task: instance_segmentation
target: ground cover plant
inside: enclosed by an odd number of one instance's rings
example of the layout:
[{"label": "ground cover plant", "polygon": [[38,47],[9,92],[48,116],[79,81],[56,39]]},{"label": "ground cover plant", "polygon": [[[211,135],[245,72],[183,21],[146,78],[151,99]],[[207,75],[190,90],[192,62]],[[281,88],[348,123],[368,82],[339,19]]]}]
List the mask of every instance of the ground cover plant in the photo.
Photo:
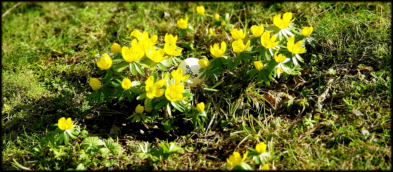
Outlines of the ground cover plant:
[{"label": "ground cover plant", "polygon": [[[41,2],[2,2],[2,169],[7,170],[101,170],[272,170],[299,169],[320,170],[365,170],[376,169],[387,170],[391,168],[391,2],[289,2],[281,3],[259,2],[248,3],[222,2],[120,2],[116,3],[96,2],[63,2],[59,3]],[[198,58],[198,76],[179,66],[185,59]],[[204,80],[199,85],[192,86],[195,79]]]}]

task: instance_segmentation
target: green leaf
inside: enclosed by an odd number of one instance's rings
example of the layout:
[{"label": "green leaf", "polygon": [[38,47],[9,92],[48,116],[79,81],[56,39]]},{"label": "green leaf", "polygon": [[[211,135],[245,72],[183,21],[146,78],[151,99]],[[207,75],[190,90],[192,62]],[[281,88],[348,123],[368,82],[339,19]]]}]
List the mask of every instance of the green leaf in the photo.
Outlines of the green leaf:
[{"label": "green leaf", "polygon": [[242,58],[243,54],[244,53],[241,53],[236,56],[232,65],[231,68],[232,69],[238,66]]},{"label": "green leaf", "polygon": [[176,108],[175,109],[179,110],[180,112],[184,112],[184,108],[183,107],[180,103],[181,102],[177,101],[175,102],[171,102],[172,106]]},{"label": "green leaf", "polygon": [[144,102],[145,106],[145,108],[153,108],[152,103],[152,99],[148,98],[146,98]]},{"label": "green leaf", "polygon": [[85,170],[85,165],[84,167],[83,163],[81,163],[77,166],[76,170]]},{"label": "green leaf", "polygon": [[258,70],[256,69],[252,69],[246,73],[248,74],[246,75],[250,75],[250,79],[251,79],[255,76],[254,75],[258,73]]},{"label": "green leaf", "polygon": [[119,63],[121,64],[114,65],[114,67],[112,68],[114,68],[116,72],[121,72],[129,66],[129,62],[123,61],[125,62]]},{"label": "green leaf", "polygon": [[262,73],[263,80],[265,81],[266,85],[270,86],[270,83],[268,79],[265,75],[265,73]]},{"label": "green leaf", "polygon": [[106,140],[108,141],[104,141],[105,143],[105,147],[108,148],[111,153],[115,155],[119,153],[120,151],[120,147],[119,143],[115,142],[114,141],[111,137],[110,139]]},{"label": "green leaf", "polygon": [[136,63],[133,63],[135,67],[135,69],[136,69],[138,73],[143,75],[144,73],[140,66]]},{"label": "green leaf", "polygon": [[163,63],[158,63],[159,70],[160,69],[164,71],[167,71],[167,67],[162,64]]},{"label": "green leaf", "polygon": [[129,102],[132,102],[133,97],[129,91],[125,91],[126,96],[127,95]]},{"label": "green leaf", "polygon": [[132,75],[136,75],[137,71],[136,72],[136,68],[133,63],[129,63],[130,71]]},{"label": "green leaf", "polygon": [[235,166],[232,170],[233,171],[240,171],[249,170],[253,170],[251,166],[244,162],[243,162],[239,165]]},{"label": "green leaf", "polygon": [[262,74],[263,76],[262,71],[258,71],[257,80],[259,82],[261,82],[262,78]]},{"label": "green leaf", "polygon": [[87,137],[89,138],[85,138],[81,145],[82,148],[87,149],[91,147],[97,147],[105,144],[104,143],[104,142],[97,137]]},{"label": "green leaf", "polygon": [[67,133],[66,134],[66,130],[63,135],[64,137],[64,141],[65,145],[68,145],[69,141],[69,137]]},{"label": "green leaf", "polygon": [[141,94],[141,95],[137,97],[137,100],[142,100],[146,98],[146,93],[145,93]]},{"label": "green leaf", "polygon": [[164,106],[168,104],[169,102],[169,101],[165,99],[166,100],[163,100],[154,107],[154,109],[158,109],[157,110],[162,108]]}]

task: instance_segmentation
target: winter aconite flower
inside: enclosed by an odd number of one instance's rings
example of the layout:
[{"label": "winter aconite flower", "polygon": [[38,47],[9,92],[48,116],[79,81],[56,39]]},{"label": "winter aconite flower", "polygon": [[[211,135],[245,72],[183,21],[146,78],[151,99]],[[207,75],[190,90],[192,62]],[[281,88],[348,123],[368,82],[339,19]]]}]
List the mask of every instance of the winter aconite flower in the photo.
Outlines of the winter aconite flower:
[{"label": "winter aconite flower", "polygon": [[273,21],[274,25],[281,29],[284,29],[288,27],[290,25],[288,24],[292,22],[296,19],[291,20],[292,18],[292,13],[290,12],[288,12],[284,14],[282,20],[281,18],[281,14],[278,14],[274,16]]},{"label": "winter aconite flower", "polygon": [[202,112],[205,108],[205,106],[203,102],[202,102],[198,104],[197,105],[197,110],[198,112]]},{"label": "winter aconite flower", "polygon": [[187,29],[188,23],[187,25],[188,21],[188,18],[186,14],[186,19],[185,20],[181,18],[181,19],[177,21],[177,26],[178,24],[179,28],[183,29]]},{"label": "winter aconite flower", "polygon": [[165,85],[165,81],[164,80],[160,80],[155,83],[154,82],[154,78],[155,77],[151,76],[145,81],[146,88],[145,86],[146,94],[146,95],[149,99],[153,99],[155,97],[159,97],[163,95],[164,94],[164,90],[160,88]]},{"label": "winter aconite flower", "polygon": [[205,8],[202,6],[197,6],[197,13],[200,15],[204,15],[205,11]]},{"label": "winter aconite flower", "polygon": [[242,30],[232,29],[231,32],[232,37],[236,40],[243,39],[245,38],[246,34],[246,32]]},{"label": "winter aconite flower", "polygon": [[243,44],[243,40],[241,39],[237,39],[239,40],[235,41],[232,43],[233,51],[237,53],[240,53],[247,50],[249,48],[250,44],[250,39],[246,44],[246,45]]},{"label": "winter aconite flower", "polygon": [[210,51],[213,56],[217,58],[222,57],[226,50],[226,44],[223,40],[221,44],[221,48],[220,50],[218,44],[214,44],[213,48],[211,45],[210,47]]},{"label": "winter aconite flower", "polygon": [[182,50],[183,49],[180,49],[176,50],[177,47],[176,44],[172,44],[166,43],[165,42],[164,49],[167,54],[175,56],[181,54]]},{"label": "winter aconite flower", "polygon": [[261,37],[261,42],[262,46],[263,46],[268,49],[271,48],[272,48],[278,45],[279,43],[279,41],[275,42],[273,41],[275,41],[277,37],[278,36],[274,35],[270,38],[270,33],[269,31],[265,31]]},{"label": "winter aconite flower", "polygon": [[239,152],[234,152],[233,155],[230,156],[227,160],[228,164],[232,167],[234,167],[241,164],[243,162],[244,162],[247,156],[248,152],[247,152],[243,155],[243,159],[241,156]]},{"label": "winter aconite flower", "polygon": [[281,63],[285,61],[286,60],[286,56],[285,56],[281,54],[277,55],[279,51],[279,49],[277,49],[274,55],[274,58],[277,63]]},{"label": "winter aconite flower", "polygon": [[63,117],[59,119],[58,122],[58,127],[62,130],[68,130],[72,128],[73,126],[73,121],[72,123],[71,118],[68,118],[66,121],[65,117]]},{"label": "winter aconite flower", "polygon": [[114,42],[111,48],[111,51],[115,54],[120,54],[121,52],[121,46],[119,44],[115,43]]},{"label": "winter aconite flower", "polygon": [[171,72],[171,75],[174,80],[175,78],[175,83],[178,84],[182,81],[184,81],[190,77],[190,75],[188,74],[183,76],[183,73],[182,68],[178,68],[178,69]]},{"label": "winter aconite flower", "polygon": [[208,33],[209,31],[209,35],[213,35],[214,33],[212,28],[209,28]]},{"label": "winter aconite flower", "polygon": [[216,21],[217,20],[218,21],[220,16],[219,15],[217,12],[214,17]]},{"label": "winter aconite flower", "polygon": [[131,80],[127,78],[124,78],[121,84],[123,89],[125,90],[129,90],[127,89],[131,88]]},{"label": "winter aconite flower", "polygon": [[313,31],[313,27],[304,27],[302,31],[302,35],[306,37],[310,35],[311,35],[311,34]]},{"label": "winter aconite flower", "polygon": [[136,113],[141,114],[142,114],[144,110],[144,106],[142,106],[139,104],[138,104],[135,110]]},{"label": "winter aconite flower", "polygon": [[279,79],[280,76],[282,72],[283,74],[283,70],[279,67],[277,67],[276,72]]},{"label": "winter aconite flower", "polygon": [[224,22],[223,20],[221,23],[221,26],[225,26],[226,24],[225,20]]},{"label": "winter aconite flower", "polygon": [[170,45],[175,44],[178,38],[177,35],[175,37],[171,34],[166,33],[164,39],[165,39],[165,43]]},{"label": "winter aconite flower", "polygon": [[130,35],[131,39],[134,39],[131,37],[134,37],[139,40],[140,40],[141,36],[142,38],[142,34],[139,30],[135,30],[133,31],[132,31]]},{"label": "winter aconite flower", "polygon": [[165,96],[168,100],[173,102],[176,101],[184,100],[185,98],[182,93],[184,90],[184,85],[178,85],[172,84],[170,85],[169,85],[165,92]]},{"label": "winter aconite flower", "polygon": [[168,56],[164,56],[165,52],[165,51],[166,50],[162,49],[155,50],[154,46],[150,46],[146,51],[146,56],[150,59],[156,63],[159,63],[168,58]]},{"label": "winter aconite flower", "polygon": [[253,33],[254,37],[259,37],[264,33],[264,29],[263,25],[258,26],[254,25],[250,28],[252,35]]},{"label": "winter aconite flower", "polygon": [[254,64],[255,68],[259,71],[263,69],[264,67],[263,63],[261,62],[263,61],[255,61]]},{"label": "winter aconite flower", "polygon": [[294,54],[298,54],[303,52],[305,50],[304,46],[303,48],[299,48],[302,46],[302,41],[298,41],[296,44],[294,43],[295,39],[293,36],[289,38],[287,43],[287,47],[288,51],[289,51]]},{"label": "winter aconite flower", "polygon": [[129,48],[125,46],[122,49],[122,55],[125,61],[129,62],[133,62],[139,60],[144,56],[144,52],[142,47],[136,44],[135,45],[130,48]]},{"label": "winter aconite flower", "polygon": [[266,164],[264,165],[259,169],[262,170],[269,170],[269,166]]},{"label": "winter aconite flower", "polygon": [[204,59],[200,59],[198,62],[198,63],[201,67],[202,68],[207,68],[209,65],[209,60],[206,58],[202,58]]},{"label": "winter aconite flower", "polygon": [[101,88],[101,84],[99,80],[96,78],[91,78],[89,84],[92,88],[94,91],[95,91]]},{"label": "winter aconite flower", "polygon": [[267,146],[264,142],[260,142],[262,143],[257,144],[255,149],[257,149],[255,150],[259,153],[264,153],[266,150]]},{"label": "winter aconite flower", "polygon": [[101,60],[97,62],[97,65],[100,69],[107,70],[112,66],[112,60],[107,54],[106,52],[104,55],[105,56],[103,56],[99,59]]}]

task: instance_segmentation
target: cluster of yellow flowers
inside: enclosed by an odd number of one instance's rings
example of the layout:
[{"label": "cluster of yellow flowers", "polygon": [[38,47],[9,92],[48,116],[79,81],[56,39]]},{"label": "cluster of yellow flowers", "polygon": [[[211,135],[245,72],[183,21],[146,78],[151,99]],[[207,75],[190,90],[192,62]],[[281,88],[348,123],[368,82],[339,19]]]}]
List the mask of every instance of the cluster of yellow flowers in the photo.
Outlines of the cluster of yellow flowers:
[{"label": "cluster of yellow flowers", "polygon": [[[235,151],[232,156],[231,154],[229,158],[227,158],[227,162],[231,167],[235,167],[240,165],[246,160],[248,153],[248,151],[241,157],[240,153]],[[260,154],[258,156],[266,152],[267,146],[264,142],[259,142],[261,143],[257,144],[255,148],[256,152],[256,153]],[[265,165],[261,166],[260,170],[269,170],[269,166],[267,164],[263,164]]]},{"label": "cluster of yellow flowers", "polygon": [[[301,40],[295,43],[295,38],[292,33],[288,29],[292,27],[291,23],[296,19],[292,19],[292,12],[288,12],[283,14],[281,19],[281,14],[275,15],[273,19],[273,26],[277,28],[272,30],[271,27],[267,31],[262,24],[258,26],[256,25],[251,26],[250,30],[253,37],[248,38],[246,31],[242,29],[238,29],[234,28],[230,32],[234,40],[231,45],[232,45],[232,49],[235,53],[240,54],[246,51],[250,51],[249,49],[251,45],[250,40],[253,39],[258,39],[262,47],[273,56],[273,50],[275,50],[274,57],[276,62],[278,63],[274,69],[278,76],[278,78],[282,72],[283,74],[283,64],[292,59],[294,66],[299,65],[296,59],[302,60],[298,54],[305,52],[305,47],[303,47],[303,41]],[[290,52],[293,55],[289,58],[286,58],[286,56],[282,54],[278,54],[280,49],[278,45],[281,41],[276,39],[282,35],[292,35],[288,39],[286,46],[286,51]],[[225,53],[227,48],[227,44],[223,41],[221,43],[221,49],[217,43],[210,47],[210,51],[213,57],[218,58],[222,57]],[[302,36],[306,37],[310,36],[313,31],[313,27],[304,27],[302,31]],[[263,70],[265,66],[261,60],[257,60],[259,61],[254,61],[255,68],[259,71]],[[199,65],[203,68],[207,68],[209,65],[209,61],[206,59],[200,59]],[[202,10],[204,13],[204,8],[198,6],[197,8],[198,14],[202,14]],[[215,20],[219,20],[219,15],[215,13]],[[277,33],[272,33],[277,30]],[[245,38],[247,42],[244,42]]]}]

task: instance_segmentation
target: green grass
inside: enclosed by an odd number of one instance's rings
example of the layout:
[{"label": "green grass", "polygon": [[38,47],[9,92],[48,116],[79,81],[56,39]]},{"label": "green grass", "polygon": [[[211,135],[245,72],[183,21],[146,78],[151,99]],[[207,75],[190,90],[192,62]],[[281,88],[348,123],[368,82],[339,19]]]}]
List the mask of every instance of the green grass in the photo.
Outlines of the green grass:
[{"label": "green grass", "polygon": [[[96,66],[99,55],[110,51],[113,42],[128,46],[130,33],[132,29],[146,30],[150,35],[157,34],[161,45],[166,33],[178,34],[176,22],[187,14],[192,19],[196,14],[196,5],[203,5],[209,15],[229,13],[230,23],[241,28],[259,24],[271,24],[275,14],[291,12],[296,19],[294,23],[301,28],[308,26],[314,26],[313,36],[317,41],[316,47],[307,47],[304,67],[311,70],[306,74],[301,75],[307,82],[302,89],[296,89],[293,77],[276,79],[277,84],[271,81],[272,87],[260,86],[253,80],[246,80],[239,76],[241,69],[228,72],[217,80],[224,82],[216,87],[220,92],[194,91],[199,98],[210,104],[205,127],[212,121],[210,130],[219,133],[221,137],[216,141],[203,144],[204,138],[191,139],[192,131],[176,141],[185,149],[185,154],[176,154],[170,159],[154,164],[133,154],[141,151],[137,145],[143,141],[137,138],[122,146],[120,156],[110,167],[115,169],[158,170],[201,170],[228,169],[226,160],[235,150],[243,154],[249,148],[255,148],[256,143],[265,142],[272,157],[268,163],[271,169],[278,170],[297,169],[320,170],[391,170],[391,163],[391,53],[391,2],[318,2],[252,3],[218,2],[188,3],[170,2],[161,3],[145,2],[132,3],[124,2],[115,3],[99,2],[63,2],[59,3],[39,2],[23,2],[2,19],[2,116],[3,170],[19,169],[13,160],[32,170],[76,169],[81,160],[66,156],[59,158],[41,148],[47,157],[40,159],[32,155],[32,150],[45,135],[55,130],[59,117],[70,117],[80,125],[87,116],[101,115],[123,113],[130,111],[130,107],[141,102],[95,104],[86,98],[91,90],[87,80],[92,77],[102,78],[105,73]],[[206,56],[210,57],[209,46],[227,39],[222,34],[211,40],[205,39],[201,31],[211,26],[211,17],[202,25],[198,25],[191,19],[197,32],[186,38],[179,38],[178,42],[187,42],[194,39],[193,50],[187,49],[181,58]],[[269,90],[294,95],[296,101],[306,98],[308,106],[304,107],[298,103],[289,112],[281,103],[275,108],[264,96]],[[98,135],[104,140],[99,133],[109,134],[110,124],[98,123],[87,127],[90,136]],[[320,110],[317,105],[319,96],[329,87],[329,94]],[[64,149],[75,152],[82,150],[77,140],[72,140],[72,144]],[[2,2],[2,14],[18,2]],[[89,169],[109,169],[102,165],[92,165]],[[113,112],[113,106],[120,106],[121,112]],[[205,85],[214,86],[217,82],[205,81]],[[353,115],[352,110],[362,112],[362,116]],[[226,144],[235,146],[224,146],[221,152],[216,148]],[[249,156],[245,162],[255,166]],[[330,79],[334,79],[330,89],[328,84]],[[372,71],[365,70],[364,66],[371,67]],[[165,19],[164,13],[170,14]],[[285,87],[277,85],[285,83]]]}]

